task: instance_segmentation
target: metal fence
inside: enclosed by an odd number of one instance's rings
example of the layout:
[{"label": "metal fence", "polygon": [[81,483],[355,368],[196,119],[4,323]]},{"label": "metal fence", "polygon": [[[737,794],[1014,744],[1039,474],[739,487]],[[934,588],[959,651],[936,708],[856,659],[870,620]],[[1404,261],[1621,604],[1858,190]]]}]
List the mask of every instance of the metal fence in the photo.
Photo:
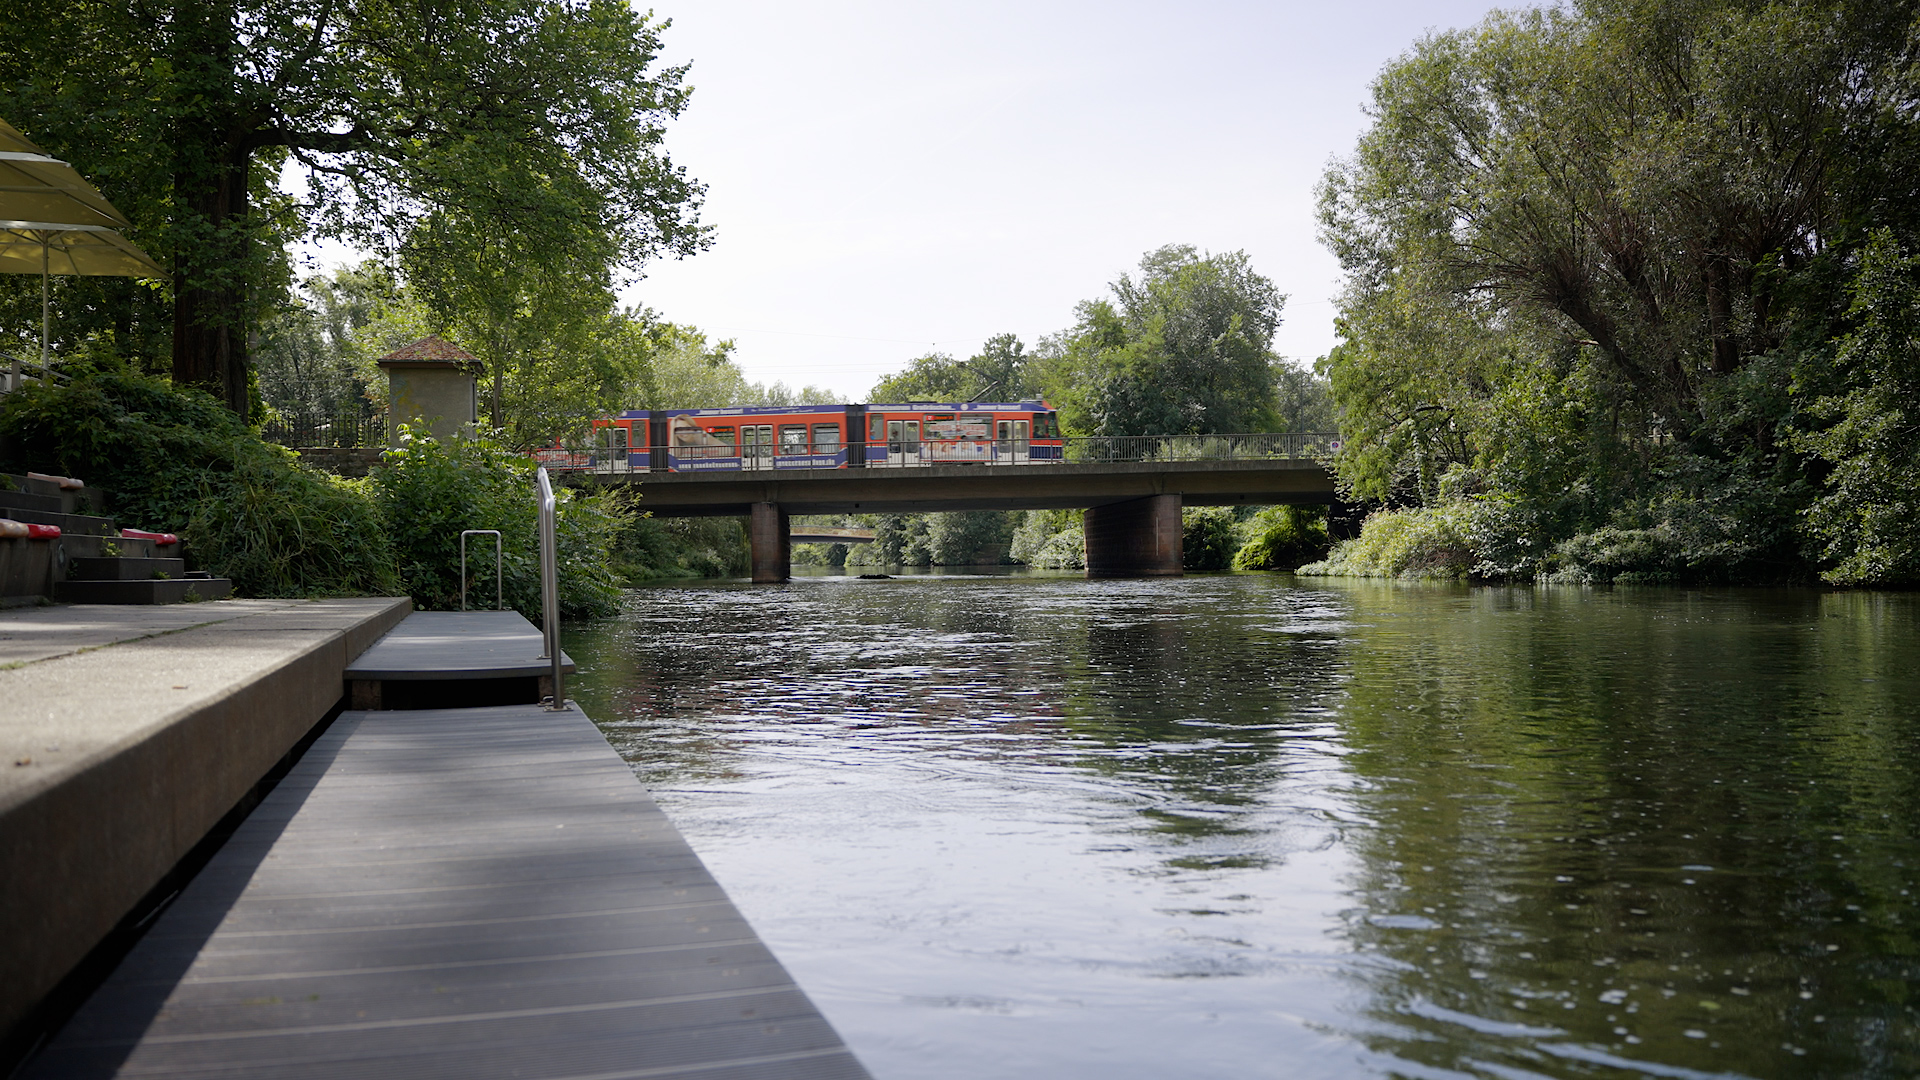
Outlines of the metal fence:
[{"label": "metal fence", "polygon": [[1261,460],[1300,459],[1323,460],[1339,449],[1337,433],[1301,433],[1295,432],[1204,435],[1080,437],[1064,439],[1067,463],[1093,463]]},{"label": "metal fence", "polygon": [[263,425],[261,433],[263,439],[291,448],[356,447],[384,447],[387,442],[387,420],[385,414],[364,414],[350,412],[335,416],[282,416]]},{"label": "metal fence", "polygon": [[[1060,459],[1052,456],[1054,447],[1026,441],[987,441],[976,456],[956,457],[925,440],[875,447],[864,467],[889,469],[963,465],[1003,467],[1092,464],[1221,461],[1328,460],[1339,448],[1337,433],[1252,433],[1192,436],[1071,437],[1062,440]],[[653,448],[628,445],[603,432],[600,439],[535,450],[532,455],[550,471],[609,475],[648,472],[652,449],[663,449],[681,459],[680,472],[745,471],[830,467],[841,447],[778,448],[767,444],[738,448],[714,446]]]}]

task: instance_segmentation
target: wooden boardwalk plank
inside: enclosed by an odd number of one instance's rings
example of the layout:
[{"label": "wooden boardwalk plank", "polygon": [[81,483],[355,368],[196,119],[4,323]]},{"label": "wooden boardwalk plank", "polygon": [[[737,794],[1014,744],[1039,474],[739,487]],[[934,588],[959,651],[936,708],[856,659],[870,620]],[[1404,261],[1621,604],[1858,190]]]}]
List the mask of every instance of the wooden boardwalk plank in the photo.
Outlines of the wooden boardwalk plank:
[{"label": "wooden boardwalk plank", "polygon": [[26,1071],[26,1077],[333,1077],[345,1074],[420,1078],[563,1077],[836,1080],[867,1075],[585,716],[509,705],[497,708],[344,714],[187,889],[113,976]]},{"label": "wooden boardwalk plank", "polygon": [[[446,680],[453,677],[477,678],[543,674],[551,669],[551,661],[539,659],[544,644],[540,630],[515,611],[469,611],[461,612],[415,612],[353,661],[346,673],[347,679],[374,680]],[[572,660],[562,654],[566,672],[575,671]]]}]

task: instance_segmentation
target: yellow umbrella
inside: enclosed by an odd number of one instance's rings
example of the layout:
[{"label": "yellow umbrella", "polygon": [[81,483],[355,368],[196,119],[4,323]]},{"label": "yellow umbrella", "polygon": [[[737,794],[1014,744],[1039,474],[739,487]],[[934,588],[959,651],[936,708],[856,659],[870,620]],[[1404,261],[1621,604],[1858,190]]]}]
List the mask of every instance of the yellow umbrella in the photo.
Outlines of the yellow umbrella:
[{"label": "yellow umbrella", "polygon": [[[167,278],[168,274],[138,247],[115,230],[131,223],[67,163],[51,157],[7,123],[0,119],[0,273],[39,273],[42,277],[42,372],[48,363],[49,311],[48,277],[52,274]],[[17,357],[8,390],[21,384]]]},{"label": "yellow umbrella", "polygon": [[0,218],[124,229],[132,224],[66,162],[52,158],[4,120],[0,120]]}]

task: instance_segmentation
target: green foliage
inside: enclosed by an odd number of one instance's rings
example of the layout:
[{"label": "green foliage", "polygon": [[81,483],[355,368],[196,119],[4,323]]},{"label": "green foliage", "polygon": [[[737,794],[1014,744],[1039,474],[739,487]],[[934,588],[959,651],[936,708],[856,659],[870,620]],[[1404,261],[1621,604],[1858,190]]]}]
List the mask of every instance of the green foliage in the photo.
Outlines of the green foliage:
[{"label": "green foliage", "polygon": [[345,480],[281,459],[262,456],[242,461],[220,487],[219,495],[200,500],[181,536],[198,563],[233,581],[237,593],[248,596],[393,595],[404,591],[394,569],[393,553],[380,512],[366,482]]},{"label": "green foliage", "polygon": [[38,382],[0,400],[0,434],[7,438],[9,461],[16,465],[77,476],[114,493],[116,516],[135,527],[177,532],[184,529],[202,497],[219,494],[237,469],[249,464],[296,466],[289,454],[259,442],[242,419],[203,392],[174,390],[165,380],[111,369],[80,373],[68,387]]},{"label": "green foliage", "polygon": [[1011,561],[1008,552],[1015,532],[1014,515],[1004,511],[966,511],[945,513],[877,515],[863,518],[874,530],[877,537],[873,543],[850,546],[844,565],[855,567],[999,565]]},{"label": "green foliage", "polygon": [[865,400],[876,403],[1000,401],[1030,400],[1041,396],[1033,360],[1018,337],[1007,333],[987,339],[980,352],[962,362],[938,351],[910,361],[906,370],[884,378],[872,388]]},{"label": "green foliage", "polygon": [[744,520],[733,518],[656,518],[633,514],[622,529],[615,550],[618,571],[627,581],[699,577],[734,577],[747,573],[751,561]]},{"label": "green foliage", "polygon": [[406,306],[401,285],[376,262],[366,261],[357,266],[307,278],[283,306],[262,322],[254,358],[262,400],[285,422],[301,430],[372,415],[376,402],[384,405],[386,382],[374,364],[375,358],[432,333],[424,319],[403,317]]},{"label": "green foliage", "polygon": [[1360,537],[1335,545],[1325,561],[1300,566],[1295,572],[1305,576],[1396,577],[1458,579],[1468,577],[1477,561],[1470,543],[1471,508],[1461,502],[1432,506],[1375,512],[1365,520]]},{"label": "green foliage", "polygon": [[[426,219],[498,228],[500,272],[526,281],[536,272],[595,284],[658,253],[690,254],[708,242],[696,214],[703,191],[662,153],[663,126],[687,104],[683,67],[656,67],[662,24],[616,0],[479,0],[461,5],[457,17],[426,0],[374,0],[353,4],[76,4],[21,0],[0,8],[0,41],[58,43],[57,47],[0,49],[0,110],[55,155],[71,161],[132,219],[137,240],[177,274],[168,291],[151,294],[126,281],[63,288],[64,315],[109,336],[123,354],[148,356],[172,343],[176,381],[213,387],[228,406],[244,412],[249,331],[287,285],[283,244],[312,232],[392,252],[409,242]],[[281,168],[289,163],[303,172],[308,194],[298,202],[276,191]]]},{"label": "green foliage", "polygon": [[1276,359],[1270,348],[1284,299],[1268,279],[1254,272],[1244,252],[1202,255],[1189,245],[1169,245],[1143,256],[1138,279],[1125,275],[1111,286],[1114,298],[1085,301],[1076,308],[1076,327],[1045,345],[1040,382],[1062,413],[1063,426],[1076,434],[1111,435],[1230,433],[1273,430],[1277,424]]},{"label": "green foliage", "polygon": [[114,370],[81,373],[70,385],[33,384],[0,400],[0,428],[10,469],[52,471],[79,477],[112,493],[114,515],[121,525],[182,533],[191,560],[219,575],[231,577],[242,594],[262,596],[392,593],[398,589],[378,516],[364,488],[304,467],[288,451],[260,442],[237,416],[204,392],[176,390],[161,379]]},{"label": "green foliage", "polygon": [[1385,70],[1373,87],[1372,126],[1321,187],[1323,236],[1348,271],[1338,326],[1344,341],[1318,365],[1330,381],[1344,444],[1334,464],[1351,498],[1466,513],[1470,571],[1481,577],[1698,581],[1804,580],[1823,559],[1833,582],[1913,581],[1902,532],[1912,515],[1900,352],[1901,270],[1876,279],[1862,242],[1878,226],[1893,244],[1920,227],[1908,180],[1920,154],[1914,62],[1896,43],[1906,41],[1914,5],[1752,5],[1723,0],[1587,2],[1492,16],[1473,29],[1429,36]]},{"label": "green foliage", "polygon": [[1186,507],[1182,512],[1183,547],[1182,564],[1184,569],[1192,571],[1217,571],[1231,568],[1236,550],[1241,546],[1236,529],[1237,519],[1231,507]]},{"label": "green foliage", "polygon": [[1085,539],[1081,512],[1076,510],[1034,510],[1026,512],[1011,541],[1009,556],[1014,563],[1041,569],[1085,569]]},{"label": "green foliage", "polygon": [[1273,368],[1276,380],[1276,406],[1278,424],[1275,430],[1290,432],[1332,432],[1338,430],[1337,417],[1329,382],[1311,369],[1299,367],[1287,362],[1279,362]]},{"label": "green foliage", "polygon": [[927,552],[930,565],[999,565],[1007,562],[1014,527],[1009,512],[984,510],[927,514]]},{"label": "green foliage", "polygon": [[620,406],[663,409],[835,403],[839,397],[831,391],[810,385],[795,389],[777,381],[769,385],[749,382],[731,356],[735,344],[729,339],[709,345],[706,335],[694,327],[662,322],[645,312],[652,337],[648,370],[634,397]]},{"label": "green foliage", "polygon": [[[407,430],[399,448],[388,452],[370,479],[393,545],[398,571],[409,594],[425,609],[457,609],[461,594],[459,535],[469,529],[498,529],[502,534],[506,604],[538,622],[541,611],[538,547],[538,509],[531,461],[487,440],[458,438],[441,442],[418,430]],[[594,617],[615,611],[621,581],[609,556],[630,512],[614,493],[586,494],[560,487],[556,493],[556,549],[562,617]],[[470,607],[491,606],[492,570],[470,540],[466,590]]]},{"label": "green foliage", "polygon": [[1822,577],[1838,584],[1920,584],[1920,259],[1901,250],[1889,231],[1881,231],[1869,243],[1854,289],[1850,314],[1860,321],[1857,329],[1840,342],[1836,364],[1845,382],[1810,402],[1809,412],[1831,424],[1797,439],[1797,445],[1832,466],[1825,492],[1807,509],[1807,527],[1830,565]]},{"label": "green foliage", "polygon": [[1252,536],[1232,556],[1232,568],[1240,570],[1289,570],[1326,557],[1329,546],[1325,507],[1282,505],[1262,509],[1245,526]]}]

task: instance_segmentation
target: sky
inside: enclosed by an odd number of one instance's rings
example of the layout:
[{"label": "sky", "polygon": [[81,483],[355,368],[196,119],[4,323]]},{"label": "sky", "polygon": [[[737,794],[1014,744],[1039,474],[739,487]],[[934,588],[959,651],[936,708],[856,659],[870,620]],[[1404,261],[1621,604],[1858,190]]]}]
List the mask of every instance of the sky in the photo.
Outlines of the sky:
[{"label": "sky", "polygon": [[965,358],[996,333],[1015,333],[1028,343],[1071,326],[1076,303],[1101,296],[1147,252],[1172,243],[1217,252],[1240,250],[1287,296],[1275,350],[1306,365],[1331,349],[1339,267],[1316,239],[1314,188],[1332,158],[1349,154],[1366,125],[1367,88],[1383,66],[1431,31],[1474,25],[1495,5],[1472,0],[1164,3],[976,0],[963,3],[658,0],[665,64],[690,63],[691,105],[667,131],[666,151],[708,188],[702,219],[716,227],[712,248],[688,259],[651,262],[621,298],[738,344],[734,356],[751,381],[826,387],[838,399],[860,401],[879,378],[934,350]]}]

